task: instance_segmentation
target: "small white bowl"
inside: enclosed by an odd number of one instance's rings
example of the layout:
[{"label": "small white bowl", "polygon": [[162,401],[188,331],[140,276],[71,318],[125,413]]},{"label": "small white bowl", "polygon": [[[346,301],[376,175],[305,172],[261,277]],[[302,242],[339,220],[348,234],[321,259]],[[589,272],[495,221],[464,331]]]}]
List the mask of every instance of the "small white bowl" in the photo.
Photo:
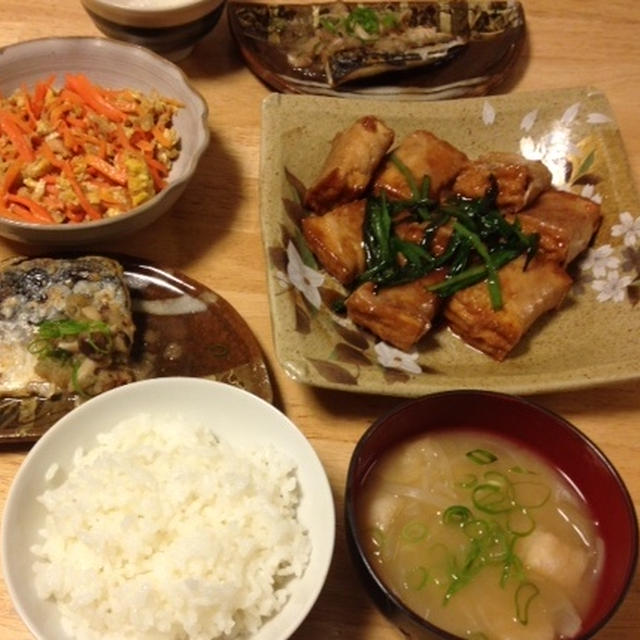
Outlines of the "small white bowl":
[{"label": "small white bowl", "polygon": [[310,560],[303,575],[293,581],[292,595],[281,611],[263,625],[250,640],[283,640],[292,634],[313,606],[324,584],[332,557],[335,537],[335,516],[333,498],[325,471],[316,453],[306,438],[286,416],[265,401],[241,389],[222,383],[196,378],[175,377],[151,379],[126,385],[100,395],[79,406],[56,423],[30,450],[12,483],[5,507],[2,522],[1,557],[5,582],[16,610],[37,640],[69,640],[62,630],[56,606],[53,602],[40,600],[35,591],[32,565],[35,559],[29,548],[36,543],[45,515],[44,507],[35,499],[46,489],[45,472],[56,461],[63,470],[70,468],[73,452],[80,446],[87,448],[95,444],[96,435],[109,429],[128,417],[144,413],[159,415],[178,412],[185,420],[210,425],[218,436],[235,447],[273,445],[294,459],[297,465],[297,478],[301,488],[301,498],[298,514],[299,521],[308,529],[312,547]]},{"label": "small white bowl", "polygon": [[155,89],[161,95],[179,100],[185,106],[177,112],[174,123],[181,139],[180,155],[172,167],[166,187],[152,198],[130,211],[112,218],[75,224],[44,225],[17,222],[0,217],[0,235],[26,243],[53,246],[76,247],[105,240],[136,231],[151,223],[170,210],[185,189],[209,143],[208,106],[200,94],[191,87],[186,77],[180,68],[143,47],[99,38],[70,37],[37,39],[0,48],[0,94],[7,96],[23,85],[32,89],[35,83],[52,75],[56,76],[55,87],[63,84],[65,73],[83,73],[93,82],[107,88],[132,88],[148,93]]},{"label": "small white bowl", "polygon": [[218,23],[224,8],[225,0],[81,0],[85,9],[98,28],[109,37],[145,46],[174,61],[182,59],[190,54],[197,43],[209,33]]}]

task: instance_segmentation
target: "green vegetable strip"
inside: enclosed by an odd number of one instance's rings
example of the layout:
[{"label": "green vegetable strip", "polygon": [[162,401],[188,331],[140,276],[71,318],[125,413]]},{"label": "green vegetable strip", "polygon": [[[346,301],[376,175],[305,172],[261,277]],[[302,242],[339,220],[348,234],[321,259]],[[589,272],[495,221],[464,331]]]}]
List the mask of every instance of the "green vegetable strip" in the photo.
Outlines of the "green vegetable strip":
[{"label": "green vegetable strip", "polygon": [[[497,184],[494,180],[484,197],[479,199],[457,198],[442,206],[430,198],[431,180],[425,175],[419,184],[409,168],[394,154],[390,154],[391,161],[405,179],[411,193],[411,199],[387,201],[385,194],[367,197],[363,230],[363,240],[365,255],[365,271],[354,282],[355,287],[370,280],[378,287],[395,286],[416,280],[440,268],[446,268],[447,276],[442,282],[429,286],[427,290],[441,297],[447,297],[486,279],[492,308],[501,309],[503,302],[498,270],[525,252],[527,256],[526,266],[537,249],[537,236],[524,234],[517,223],[512,224],[506,221],[496,206]],[[420,243],[405,242],[393,232],[394,218],[400,214],[400,221],[419,222],[425,226]],[[438,256],[432,255],[429,249],[438,229],[449,222],[453,218],[453,232],[444,252]],[[359,16],[366,22],[366,11]]]},{"label": "green vegetable strip", "polygon": [[426,201],[429,199],[430,193],[431,184],[431,180],[429,176],[424,176],[422,181],[420,190],[421,200]]},{"label": "green vegetable strip", "polygon": [[363,229],[363,236],[367,268],[370,269],[389,264],[392,258],[390,244],[391,219],[384,195],[382,198],[368,198],[365,210],[365,223]]},{"label": "green vegetable strip", "polygon": [[[467,269],[455,276],[434,285],[430,285],[427,289],[443,297],[448,297],[461,290],[482,281],[487,277],[488,271],[486,265],[477,265]],[[505,250],[497,254],[492,254],[492,261],[495,268],[498,269],[519,256],[521,254],[516,250]]]},{"label": "green vegetable strip", "polygon": [[501,309],[503,304],[501,290],[498,276],[497,269],[490,255],[486,246],[482,241],[477,234],[469,230],[458,222],[454,222],[454,229],[463,236],[468,239],[485,262],[487,273],[487,281],[490,298],[493,310]]},{"label": "green vegetable strip", "polygon": [[421,196],[421,192],[418,188],[417,184],[413,175],[406,165],[399,159],[395,153],[391,153],[390,160],[399,171],[405,179],[411,191],[414,200],[419,200]]}]

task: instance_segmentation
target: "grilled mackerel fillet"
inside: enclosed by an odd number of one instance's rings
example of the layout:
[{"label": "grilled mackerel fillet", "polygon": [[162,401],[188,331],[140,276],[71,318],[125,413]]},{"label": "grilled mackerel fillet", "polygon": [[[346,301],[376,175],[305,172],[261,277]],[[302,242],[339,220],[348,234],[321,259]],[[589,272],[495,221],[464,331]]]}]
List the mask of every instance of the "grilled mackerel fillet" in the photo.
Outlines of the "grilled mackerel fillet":
[{"label": "grilled mackerel fillet", "polygon": [[491,40],[509,30],[521,28],[525,16],[519,2],[491,1],[436,0],[412,2],[376,2],[363,4],[356,2],[324,2],[309,4],[279,4],[255,2],[232,2],[229,7],[232,29],[241,40],[263,43],[263,47],[255,50],[276,60],[280,56],[282,72],[310,84],[320,84],[335,87],[361,79],[388,73],[440,64],[454,56],[471,42]]},{"label": "grilled mackerel fillet", "polygon": [[0,263],[0,397],[34,397],[49,398],[61,393],[68,393],[89,396],[134,380],[128,365],[134,333],[129,292],[124,281],[122,268],[116,260],[98,256],[86,256],[75,258],[13,258]]}]

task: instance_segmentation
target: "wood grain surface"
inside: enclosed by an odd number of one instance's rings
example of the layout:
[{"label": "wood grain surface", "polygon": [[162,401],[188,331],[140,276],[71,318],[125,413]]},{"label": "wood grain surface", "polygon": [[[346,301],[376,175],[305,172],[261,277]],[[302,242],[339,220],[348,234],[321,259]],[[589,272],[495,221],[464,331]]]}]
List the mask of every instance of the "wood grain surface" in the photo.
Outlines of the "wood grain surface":
[{"label": "wood grain surface", "polygon": [[[311,441],[327,470],[335,498],[338,524],[334,559],[325,588],[314,608],[294,636],[295,640],[382,640],[402,637],[374,607],[358,582],[347,553],[342,516],[346,469],[355,442],[372,421],[398,403],[400,399],[320,390],[302,385],[288,378],[275,360],[267,300],[265,268],[258,213],[260,122],[261,103],[270,90],[247,70],[229,35],[225,17],[216,30],[180,65],[210,105],[211,143],[189,188],[171,213],[150,227],[124,239],[89,248],[94,251],[118,251],[176,268],[218,292],[240,312],[257,336],[271,367],[276,405],[292,419]],[[533,0],[524,2],[529,34],[525,49],[507,83],[499,88],[500,93],[590,85],[606,92],[617,118],[636,182],[640,176],[640,3],[628,0]],[[640,505],[640,381],[596,389],[536,396],[534,400],[573,422],[602,448],[626,480],[636,506]],[[78,0],[0,0],[0,46],[40,37],[76,35],[100,35]],[[636,574],[627,598],[607,626],[597,636],[598,640],[630,640],[640,637],[640,578]],[[27,640],[31,636],[13,608],[4,584],[0,582],[0,640]],[[2,506],[13,477],[26,452],[23,447],[0,451],[0,502]],[[0,239],[0,258],[17,254],[40,255],[44,250]]]}]

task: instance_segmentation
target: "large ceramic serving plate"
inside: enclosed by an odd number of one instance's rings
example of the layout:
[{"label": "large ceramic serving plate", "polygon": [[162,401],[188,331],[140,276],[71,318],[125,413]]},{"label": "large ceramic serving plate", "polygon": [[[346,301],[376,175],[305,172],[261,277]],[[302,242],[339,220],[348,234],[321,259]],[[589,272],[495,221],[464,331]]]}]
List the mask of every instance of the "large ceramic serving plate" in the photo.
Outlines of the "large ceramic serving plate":
[{"label": "large ceramic serving plate", "polygon": [[[273,94],[263,104],[261,220],[268,263],[269,292],[277,360],[294,380],[318,386],[412,397],[433,391],[460,388],[478,388],[517,393],[529,393],[576,388],[640,377],[640,309],[636,306],[638,289],[630,284],[639,277],[640,251],[640,204],[619,132],[605,96],[593,88],[570,89],[431,103],[389,103]],[[591,250],[571,267],[575,283],[561,309],[540,319],[502,364],[468,347],[442,326],[429,333],[410,354],[393,350],[331,311],[333,280],[314,267],[307,258],[297,223],[301,208],[296,197],[301,185],[308,185],[316,177],[335,133],[366,113],[380,117],[396,130],[397,139],[418,128],[429,129],[473,157],[490,150],[513,151],[545,162],[552,172],[555,185],[601,202],[604,218]]]},{"label": "large ceramic serving plate", "polygon": [[[263,355],[257,340],[246,322],[230,304],[209,288],[177,271],[126,256],[115,256],[123,266],[126,282],[132,297],[133,315],[136,331],[131,363],[137,380],[171,376],[193,376],[221,381],[244,389],[267,401],[272,402],[272,389]],[[0,399],[0,443],[36,441],[55,422],[79,403],[78,397],[74,394],[52,399]]]}]

